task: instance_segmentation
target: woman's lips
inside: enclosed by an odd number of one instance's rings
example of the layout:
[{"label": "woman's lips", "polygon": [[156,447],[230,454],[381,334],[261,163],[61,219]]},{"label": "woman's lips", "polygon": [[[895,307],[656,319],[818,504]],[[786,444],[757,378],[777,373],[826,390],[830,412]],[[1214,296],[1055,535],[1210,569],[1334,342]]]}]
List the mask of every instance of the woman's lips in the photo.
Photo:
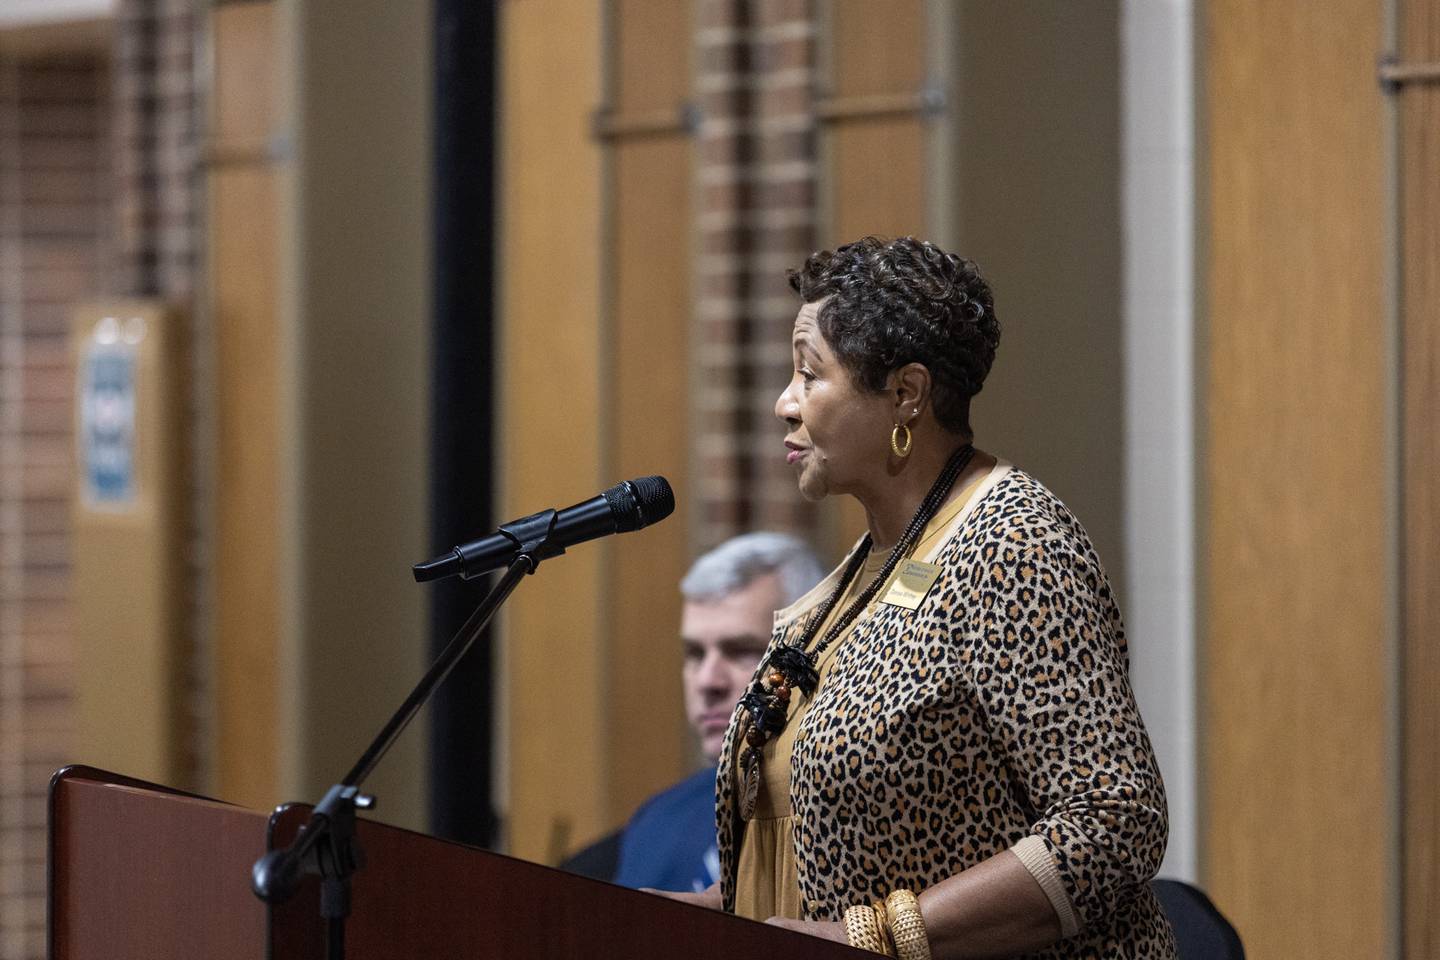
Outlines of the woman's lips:
[{"label": "woman's lips", "polygon": [[788,451],[786,460],[787,464],[792,464],[802,457],[807,452],[806,448],[787,442],[786,445]]}]

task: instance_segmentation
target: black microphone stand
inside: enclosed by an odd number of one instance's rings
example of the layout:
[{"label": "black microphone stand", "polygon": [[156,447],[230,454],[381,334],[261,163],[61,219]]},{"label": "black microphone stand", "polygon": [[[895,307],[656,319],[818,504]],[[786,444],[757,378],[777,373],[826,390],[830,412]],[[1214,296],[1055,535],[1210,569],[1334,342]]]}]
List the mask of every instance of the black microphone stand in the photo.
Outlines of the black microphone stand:
[{"label": "black microphone stand", "polygon": [[259,898],[272,905],[283,903],[292,896],[302,874],[317,875],[321,880],[320,914],[327,922],[327,960],[344,960],[345,921],[350,912],[351,880],[363,861],[355,834],[356,810],[373,808],[376,798],[359,793],[361,785],[422,706],[466,654],[487,624],[524,575],[534,573],[540,560],[565,552],[547,545],[557,512],[549,509],[503,529],[518,535],[519,551],[504,574],[448,644],[418,684],[341,782],[331,787],[288,848],[267,852],[252,868],[252,889]]}]

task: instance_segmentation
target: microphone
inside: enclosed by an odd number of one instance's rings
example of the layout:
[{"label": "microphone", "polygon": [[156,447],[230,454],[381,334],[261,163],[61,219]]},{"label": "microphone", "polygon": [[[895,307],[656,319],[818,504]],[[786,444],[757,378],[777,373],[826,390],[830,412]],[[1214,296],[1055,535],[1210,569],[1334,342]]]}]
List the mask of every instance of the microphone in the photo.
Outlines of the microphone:
[{"label": "microphone", "polygon": [[413,574],[416,582],[426,582],[458,575],[463,579],[470,579],[497,568],[508,566],[528,547],[535,562],[565,553],[567,547],[600,537],[639,529],[668,517],[674,510],[674,496],[668,481],[660,476],[647,476],[620,483],[585,501],[559,511],[549,509],[499,526],[496,533],[456,547],[448,554],[414,565]]}]

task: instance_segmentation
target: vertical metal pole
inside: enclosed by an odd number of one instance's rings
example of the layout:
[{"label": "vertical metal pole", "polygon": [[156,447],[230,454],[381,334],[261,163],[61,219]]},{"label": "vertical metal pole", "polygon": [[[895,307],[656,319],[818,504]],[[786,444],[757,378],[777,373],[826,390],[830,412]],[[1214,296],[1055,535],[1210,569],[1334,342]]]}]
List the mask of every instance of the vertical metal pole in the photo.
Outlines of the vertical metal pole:
[{"label": "vertical metal pole", "polygon": [[[459,0],[433,0],[434,81],[433,100],[433,300],[430,517],[432,545],[438,553],[459,539],[493,526],[495,439],[492,413],[495,373],[493,300],[496,144],[495,103],[498,4]],[[498,820],[492,806],[494,757],[494,691],[489,635],[485,635],[432,705],[430,729],[430,828],[438,836],[479,846],[494,844]],[[489,581],[456,579],[434,585],[431,601],[432,653],[437,653],[484,594]]]}]

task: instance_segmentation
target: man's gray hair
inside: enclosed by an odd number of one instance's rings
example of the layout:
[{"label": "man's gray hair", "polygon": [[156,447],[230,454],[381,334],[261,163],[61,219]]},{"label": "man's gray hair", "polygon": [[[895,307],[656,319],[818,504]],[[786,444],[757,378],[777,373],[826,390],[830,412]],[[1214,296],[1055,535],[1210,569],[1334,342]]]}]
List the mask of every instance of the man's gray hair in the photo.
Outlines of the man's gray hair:
[{"label": "man's gray hair", "polygon": [[754,532],[732,538],[698,558],[681,582],[680,589],[685,601],[708,602],[717,600],[742,589],[761,576],[775,572],[781,589],[780,609],[795,602],[824,577],[825,571],[816,555],[804,541],[792,535],[772,532]]}]

